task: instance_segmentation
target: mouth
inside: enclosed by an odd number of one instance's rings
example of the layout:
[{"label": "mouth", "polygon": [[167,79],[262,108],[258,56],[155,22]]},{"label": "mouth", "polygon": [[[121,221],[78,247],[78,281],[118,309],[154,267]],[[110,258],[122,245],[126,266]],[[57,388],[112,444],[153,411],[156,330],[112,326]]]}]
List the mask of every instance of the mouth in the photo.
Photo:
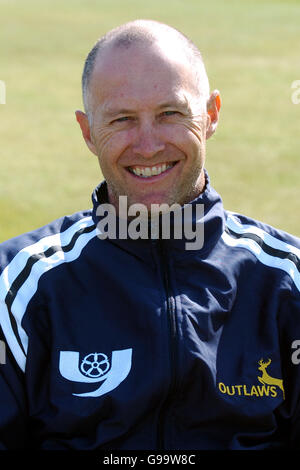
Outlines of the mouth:
[{"label": "mouth", "polygon": [[147,179],[152,178],[152,179],[159,176],[169,172],[178,162],[176,161],[172,161],[174,162],[166,162],[157,164],[153,166],[137,166],[139,165],[131,166],[126,168],[131,174],[139,178]]}]

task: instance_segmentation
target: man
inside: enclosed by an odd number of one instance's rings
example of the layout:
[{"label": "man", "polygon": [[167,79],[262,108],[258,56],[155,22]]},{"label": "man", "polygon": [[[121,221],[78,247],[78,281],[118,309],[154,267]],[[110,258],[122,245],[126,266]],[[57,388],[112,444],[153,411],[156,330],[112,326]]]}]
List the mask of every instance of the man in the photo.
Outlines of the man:
[{"label": "man", "polygon": [[[299,409],[300,386],[297,347],[300,336],[299,262],[300,242],[295,237],[243,216],[225,211],[220,198],[211,186],[205,168],[205,143],[217,127],[221,101],[218,90],[210,93],[204,65],[199,51],[185,36],[167,25],[147,20],[139,20],[124,25],[110,32],[97,42],[87,58],[83,74],[83,95],[85,112],[77,111],[76,117],[88,148],[97,156],[105,180],[93,191],[93,209],[59,219],[44,227],[6,242],[0,246],[1,338],[7,347],[6,363],[0,366],[1,381],[0,432],[2,448],[77,449],[253,449],[298,448],[300,442]],[[185,231],[180,238],[174,235],[174,219],[169,219],[171,229],[169,239],[161,234],[163,215],[150,209],[162,205],[179,205],[181,215],[190,208],[189,216],[182,224],[192,224],[195,234],[203,233],[201,245],[187,249]],[[151,227],[158,221],[158,236],[124,236],[123,227],[127,228],[136,218],[122,212],[119,202],[125,196],[127,207],[146,208],[138,223]],[[124,223],[114,232],[115,222]],[[109,211],[116,218],[105,218]],[[199,218],[198,207],[205,209]]]}]

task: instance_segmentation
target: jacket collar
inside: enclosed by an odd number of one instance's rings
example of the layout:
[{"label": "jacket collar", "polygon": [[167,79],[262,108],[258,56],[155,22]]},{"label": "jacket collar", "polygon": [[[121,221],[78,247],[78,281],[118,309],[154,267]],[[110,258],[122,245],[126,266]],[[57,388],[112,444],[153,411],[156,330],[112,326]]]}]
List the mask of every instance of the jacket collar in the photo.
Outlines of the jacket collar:
[{"label": "jacket collar", "polygon": [[[165,240],[166,245],[171,249],[178,251],[187,256],[195,252],[195,248],[202,257],[207,254],[219,240],[225,228],[225,213],[220,195],[214,190],[210,183],[210,179],[208,174],[205,169],[206,186],[204,191],[195,199],[181,208],[182,212],[181,220],[184,221],[182,228],[182,235],[179,240],[174,234],[173,223],[171,225],[171,235],[168,240]],[[155,242],[151,236],[146,240],[141,238],[134,240],[129,237],[125,238],[120,236],[119,227],[119,218],[116,216],[116,236],[108,237],[109,241],[136,254],[151,242]],[[100,227],[99,223],[107,214],[99,216],[99,207],[104,204],[108,204],[107,184],[104,180],[95,189],[92,194],[92,199],[93,205],[92,216],[97,227]],[[149,234],[158,232],[154,228],[152,233],[149,225]],[[194,233],[194,241],[189,237]],[[201,204],[202,210],[198,209]],[[159,238],[162,238],[161,233]]]}]

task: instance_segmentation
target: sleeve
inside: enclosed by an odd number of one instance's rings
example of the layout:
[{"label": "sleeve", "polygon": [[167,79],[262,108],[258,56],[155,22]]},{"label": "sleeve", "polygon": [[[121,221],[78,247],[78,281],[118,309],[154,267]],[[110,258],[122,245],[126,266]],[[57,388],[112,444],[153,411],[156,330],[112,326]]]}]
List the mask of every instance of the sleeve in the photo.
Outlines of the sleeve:
[{"label": "sleeve", "polygon": [[[12,323],[14,319],[8,307],[8,299],[13,290],[13,281],[15,278],[15,270],[12,262],[17,251],[14,243],[4,242],[0,247],[0,449],[10,450],[13,449],[23,449],[27,447],[28,439],[28,433],[26,405],[26,392],[24,367],[20,367],[23,359],[22,354],[23,354],[15,337],[16,325]],[[10,262],[13,266],[10,270]]]},{"label": "sleeve", "polygon": [[0,450],[11,450],[28,448],[29,440],[26,412],[26,398],[25,391],[24,374],[16,363],[6,343],[2,330],[0,328]]},{"label": "sleeve", "polygon": [[300,450],[300,292],[297,283],[297,278],[295,278],[289,294],[285,291],[283,303],[279,318],[279,329],[281,348],[282,366],[286,398],[279,415],[279,419],[285,422],[286,435],[288,448],[296,450]]},{"label": "sleeve", "polygon": [[0,246],[0,344],[1,351],[0,362],[0,449],[22,449],[27,448],[34,449],[39,448],[40,443],[39,426],[36,409],[39,405],[39,400],[41,396],[46,404],[48,397],[47,383],[41,378],[41,370],[46,374],[49,359],[51,340],[49,333],[49,321],[47,303],[39,287],[40,277],[49,269],[47,264],[40,263],[44,269],[36,269],[39,260],[51,259],[51,255],[56,245],[63,246],[69,244],[85,225],[93,228],[92,218],[87,214],[87,221],[82,222],[82,213],[77,213],[73,217],[61,218],[48,225],[36,230],[3,242]]}]

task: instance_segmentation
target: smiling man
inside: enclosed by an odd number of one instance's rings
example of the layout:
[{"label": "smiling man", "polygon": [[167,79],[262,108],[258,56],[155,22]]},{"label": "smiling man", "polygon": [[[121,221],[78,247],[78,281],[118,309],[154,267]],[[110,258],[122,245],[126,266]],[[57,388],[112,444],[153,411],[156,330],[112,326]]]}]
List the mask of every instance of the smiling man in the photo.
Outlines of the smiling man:
[{"label": "smiling man", "polygon": [[127,195],[129,204],[142,203],[149,209],[151,204],[166,203],[170,205],[174,203],[184,204],[192,200],[203,191],[205,185],[204,168],[206,139],[215,131],[220,103],[219,93],[215,91],[209,99],[209,88],[208,81],[200,53],[188,40],[175,30],[159,23],[143,21],[127,25],[111,32],[96,44],[87,60],[83,78],[83,92],[86,114],[78,111],[76,115],[86,142],[90,150],[98,156],[101,169],[107,183],[109,201],[117,207],[120,195]]},{"label": "smiling man", "polygon": [[[138,20],[118,27],[99,39],[87,57],[82,78],[84,111],[75,111],[87,147],[97,156],[104,179],[92,194],[93,209],[60,218],[41,228],[0,244],[0,339],[6,346],[5,364],[0,365],[0,445],[3,449],[20,448],[51,449],[142,449],[151,450],[300,448],[299,406],[300,386],[297,352],[300,336],[300,241],[293,236],[245,216],[226,211],[205,170],[206,141],[215,131],[218,124],[221,100],[217,89],[211,93],[201,53],[188,38],[170,26],[149,20]],[[145,207],[148,215],[153,205],[178,206],[183,214],[190,208],[188,223],[195,227],[203,227],[204,243],[187,250],[185,231],[181,237],[167,236],[127,236],[121,230],[103,239],[99,230],[104,210],[114,209],[113,225],[121,218],[119,202],[125,197],[130,208],[137,205]]]}]

